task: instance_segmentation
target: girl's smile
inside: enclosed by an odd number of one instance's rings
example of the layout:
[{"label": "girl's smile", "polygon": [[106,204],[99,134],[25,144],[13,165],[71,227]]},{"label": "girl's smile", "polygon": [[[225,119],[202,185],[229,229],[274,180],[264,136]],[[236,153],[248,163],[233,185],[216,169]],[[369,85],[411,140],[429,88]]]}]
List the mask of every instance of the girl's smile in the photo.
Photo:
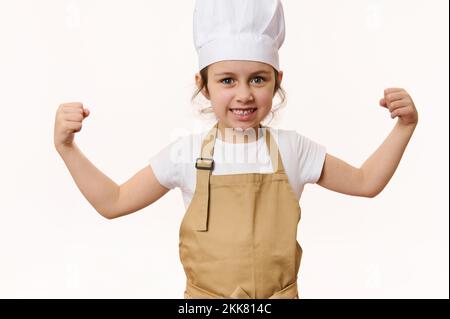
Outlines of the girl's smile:
[{"label": "girl's smile", "polygon": [[234,115],[235,120],[244,122],[249,121],[253,121],[256,116],[257,108],[233,108],[228,110]]}]

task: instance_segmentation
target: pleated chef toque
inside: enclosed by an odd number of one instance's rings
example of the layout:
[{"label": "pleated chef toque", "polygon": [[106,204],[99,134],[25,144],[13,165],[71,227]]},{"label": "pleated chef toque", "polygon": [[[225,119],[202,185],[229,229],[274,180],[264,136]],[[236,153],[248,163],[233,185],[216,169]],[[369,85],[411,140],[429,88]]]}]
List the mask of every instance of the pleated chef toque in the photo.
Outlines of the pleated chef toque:
[{"label": "pleated chef toque", "polygon": [[225,60],[245,60],[263,62],[271,65],[279,72],[279,56],[278,51],[285,39],[285,25],[283,8],[280,0],[196,0],[193,24],[194,42],[199,58],[199,70],[213,63]]}]

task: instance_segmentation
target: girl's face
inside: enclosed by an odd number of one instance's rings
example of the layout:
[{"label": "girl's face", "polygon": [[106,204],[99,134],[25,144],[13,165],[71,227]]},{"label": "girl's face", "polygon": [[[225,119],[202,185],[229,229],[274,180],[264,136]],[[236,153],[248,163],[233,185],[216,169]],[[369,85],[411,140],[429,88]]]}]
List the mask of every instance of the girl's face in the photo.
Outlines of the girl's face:
[{"label": "girl's face", "polygon": [[[260,123],[268,114],[271,110],[274,96],[275,83],[275,73],[273,67],[266,63],[250,61],[236,61],[221,61],[210,65],[208,69],[208,92],[205,90],[201,91],[205,97],[210,100],[216,116],[219,122],[219,127],[224,128],[238,128],[244,130],[251,128],[257,129]],[[197,73],[196,78],[197,85],[201,85],[201,78]],[[279,71],[278,77],[281,84],[283,72]]]}]

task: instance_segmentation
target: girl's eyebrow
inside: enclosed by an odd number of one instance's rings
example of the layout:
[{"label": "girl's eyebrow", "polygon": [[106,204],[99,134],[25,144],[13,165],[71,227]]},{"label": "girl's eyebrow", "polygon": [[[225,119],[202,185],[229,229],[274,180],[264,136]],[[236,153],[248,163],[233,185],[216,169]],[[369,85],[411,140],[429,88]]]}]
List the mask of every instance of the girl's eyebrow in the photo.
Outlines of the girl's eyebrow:
[{"label": "girl's eyebrow", "polygon": [[[270,74],[270,72],[269,71],[261,70],[259,71],[257,71],[250,74],[250,76],[252,76],[258,74]],[[223,76],[228,75],[226,76],[232,75],[233,75],[233,76],[237,74],[235,74],[231,72],[225,72],[216,74],[214,75],[217,77]]]}]

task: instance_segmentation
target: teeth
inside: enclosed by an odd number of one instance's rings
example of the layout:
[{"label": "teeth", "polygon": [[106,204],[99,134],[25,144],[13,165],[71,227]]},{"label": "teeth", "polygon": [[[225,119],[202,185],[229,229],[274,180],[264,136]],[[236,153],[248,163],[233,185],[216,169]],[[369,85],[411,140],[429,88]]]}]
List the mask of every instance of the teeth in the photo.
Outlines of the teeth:
[{"label": "teeth", "polygon": [[238,115],[247,115],[253,112],[255,110],[253,109],[243,110],[237,109],[233,109],[232,112]]}]

